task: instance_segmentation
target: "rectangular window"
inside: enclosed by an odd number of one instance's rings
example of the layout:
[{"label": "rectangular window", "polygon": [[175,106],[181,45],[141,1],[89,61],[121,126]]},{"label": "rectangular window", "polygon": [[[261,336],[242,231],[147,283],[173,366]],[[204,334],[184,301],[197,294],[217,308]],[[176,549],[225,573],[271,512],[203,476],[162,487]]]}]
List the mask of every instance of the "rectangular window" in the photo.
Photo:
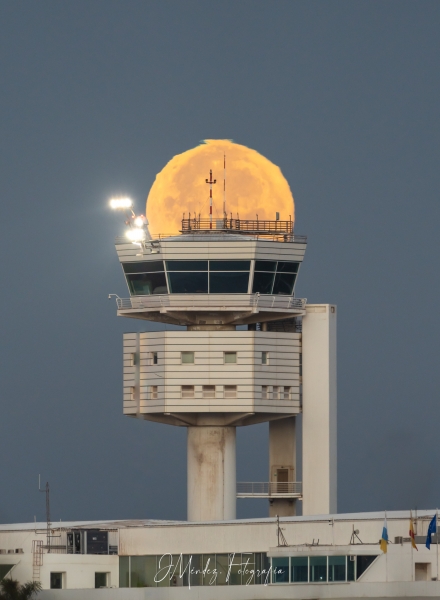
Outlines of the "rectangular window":
[{"label": "rectangular window", "polygon": [[158,386],[150,386],[150,398],[153,399],[158,399]]},{"label": "rectangular window", "polygon": [[136,353],[131,353],[130,358],[131,356],[131,366],[136,366],[137,363],[136,358]]},{"label": "rectangular window", "polygon": [[287,386],[284,386],[283,395],[283,399],[286,400],[290,400],[291,394],[291,388]]},{"label": "rectangular window", "polygon": [[190,351],[183,351],[185,352],[181,352],[181,363],[184,364],[194,364],[194,352]]},{"label": "rectangular window", "polygon": [[263,351],[261,354],[261,363],[267,365],[265,364],[269,364],[269,354],[267,351]]},{"label": "rectangular window", "polygon": [[136,387],[132,386],[130,388],[130,400],[133,401],[135,400],[135,388]]},{"label": "rectangular window", "polygon": [[327,556],[315,556],[310,558],[310,582],[327,582]]},{"label": "rectangular window", "polygon": [[268,397],[268,386],[262,386],[262,399],[267,399]]},{"label": "rectangular window", "polygon": [[224,363],[227,364],[232,364],[237,362],[237,353],[235,352],[224,352]]},{"label": "rectangular window", "polygon": [[296,274],[282,273],[277,273],[275,277],[272,293],[273,294],[291,295],[293,293],[293,289],[296,277]]},{"label": "rectangular window", "polygon": [[152,352],[151,355],[151,363],[155,365],[159,364],[158,363],[158,353],[156,352]]},{"label": "rectangular window", "polygon": [[346,556],[328,556],[328,580],[333,582],[334,581],[346,581]]},{"label": "rectangular window", "polygon": [[202,387],[203,397],[204,398],[215,398],[215,386],[211,385],[205,385]]},{"label": "rectangular window", "polygon": [[272,392],[272,396],[273,400],[278,400],[279,398],[279,387],[277,386],[273,386]]},{"label": "rectangular window", "polygon": [[308,582],[308,557],[291,557],[291,582]]},{"label": "rectangular window", "polygon": [[237,386],[233,385],[225,385],[224,388],[224,397],[227,398],[236,398],[237,396]]},{"label": "rectangular window", "polygon": [[181,397],[184,398],[194,398],[194,386],[192,385],[184,385],[182,386],[181,387]]},{"label": "rectangular window", "polygon": [[226,293],[228,294],[233,293],[247,293],[248,289],[249,276],[249,272],[246,273],[242,272],[211,272],[209,275],[209,293]]},{"label": "rectangular window", "polygon": [[272,583],[289,583],[289,557],[278,557],[276,558],[272,558]]},{"label": "rectangular window", "polygon": [[103,572],[95,572],[95,588],[104,588],[108,587],[108,577],[109,573]]},{"label": "rectangular window", "polygon": [[143,273],[126,275],[126,277],[129,289],[131,295],[146,295],[167,294],[168,292],[165,275],[164,271],[155,273]]},{"label": "rectangular window", "polygon": [[194,271],[198,272],[202,271],[208,271],[208,261],[186,260],[170,260],[172,261],[166,261],[167,272],[168,271],[190,272]]},{"label": "rectangular window", "polygon": [[208,293],[208,271],[204,272],[168,272],[168,281],[170,293],[187,293],[191,294],[202,293]]},{"label": "rectangular window", "polygon": [[50,589],[63,589],[64,585],[63,586],[64,580],[64,573],[60,572],[51,572],[50,575]]},{"label": "rectangular window", "polygon": [[226,272],[231,271],[250,271],[250,261],[246,260],[211,260],[209,263],[209,271],[224,271]]},{"label": "rectangular window", "polygon": [[138,262],[123,263],[122,266],[125,274],[139,273],[164,272],[164,266],[163,261],[136,261]]}]

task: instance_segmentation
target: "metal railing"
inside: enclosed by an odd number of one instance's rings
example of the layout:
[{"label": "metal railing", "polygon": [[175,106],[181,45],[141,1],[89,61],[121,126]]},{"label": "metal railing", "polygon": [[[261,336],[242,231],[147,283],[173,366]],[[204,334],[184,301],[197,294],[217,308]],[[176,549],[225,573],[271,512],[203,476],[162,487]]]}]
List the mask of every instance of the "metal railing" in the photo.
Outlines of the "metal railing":
[{"label": "metal railing", "polygon": [[[205,234],[211,235],[218,234],[229,234],[233,233],[243,235],[243,241],[247,240],[254,242],[257,238],[265,241],[284,242],[302,244],[307,244],[307,236],[294,234],[293,232],[289,233],[285,233],[280,230],[271,230],[266,232],[263,230],[257,229],[253,230],[212,228],[212,230],[208,229],[201,229],[193,228],[182,232],[185,237],[190,235]],[[170,238],[183,237],[178,233],[173,233],[163,233],[156,235],[153,240],[145,242],[143,245],[150,250],[160,249],[160,242]],[[134,243],[124,236],[117,236],[115,240],[115,245],[128,245]],[[205,244],[205,239],[197,240]],[[250,236],[248,238],[244,237],[246,235]],[[176,242],[176,239],[171,240]]]},{"label": "metal railing", "polygon": [[198,310],[235,311],[255,309],[272,310],[303,310],[308,300],[289,296],[279,295],[237,294],[226,295],[222,294],[200,294],[196,295],[184,294],[165,294],[159,295],[133,296],[129,298],[116,297],[118,310],[159,310],[163,308],[179,308],[179,310]]},{"label": "metal railing", "polygon": [[281,496],[300,497],[302,493],[302,482],[237,482],[237,496],[248,497],[262,497]]},{"label": "metal railing", "polygon": [[287,221],[273,220],[254,220],[227,218],[214,218],[212,221],[208,218],[194,217],[196,218],[186,218],[182,219],[182,233],[189,233],[195,231],[224,231],[238,233],[255,233],[264,235],[267,234],[271,235],[275,234],[288,235],[293,235],[293,223],[291,220]]}]

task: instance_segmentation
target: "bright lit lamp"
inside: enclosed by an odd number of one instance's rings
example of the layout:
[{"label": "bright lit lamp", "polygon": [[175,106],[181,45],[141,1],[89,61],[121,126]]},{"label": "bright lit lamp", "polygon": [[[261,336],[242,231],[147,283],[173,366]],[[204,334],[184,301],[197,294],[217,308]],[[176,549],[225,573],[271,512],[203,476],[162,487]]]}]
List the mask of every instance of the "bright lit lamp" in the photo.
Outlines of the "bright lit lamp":
[{"label": "bright lit lamp", "polygon": [[129,229],[126,233],[126,236],[130,241],[135,242],[140,242],[144,241],[146,237],[146,233],[145,230],[138,228],[131,228],[133,229]]},{"label": "bright lit lamp", "polygon": [[115,210],[122,209],[127,209],[132,207],[133,203],[131,199],[127,197],[120,197],[118,198],[112,198],[110,201],[110,207]]}]

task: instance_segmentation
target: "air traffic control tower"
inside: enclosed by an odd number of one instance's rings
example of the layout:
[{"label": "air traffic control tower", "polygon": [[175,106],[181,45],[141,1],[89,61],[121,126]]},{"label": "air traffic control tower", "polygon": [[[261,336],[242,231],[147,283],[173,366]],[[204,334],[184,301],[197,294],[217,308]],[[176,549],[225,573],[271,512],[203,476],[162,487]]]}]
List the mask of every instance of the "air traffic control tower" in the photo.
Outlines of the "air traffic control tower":
[{"label": "air traffic control tower", "polygon": [[[336,513],[336,307],[324,304],[310,304],[293,294],[306,249],[306,238],[294,234],[292,221],[255,221],[224,218],[213,220],[183,219],[180,235],[150,239],[149,235],[141,235],[133,243],[124,238],[117,239],[116,248],[130,294],[128,299],[117,298],[117,314],[127,318],[186,326],[185,330],[124,333],[124,415],[187,428],[187,475],[188,521],[208,521],[236,519],[236,497],[268,498],[271,516],[294,516],[296,500],[303,500],[303,515]],[[269,481],[236,483],[236,428],[269,422]],[[296,453],[296,419],[300,414],[302,418],[302,483],[298,476]]]}]

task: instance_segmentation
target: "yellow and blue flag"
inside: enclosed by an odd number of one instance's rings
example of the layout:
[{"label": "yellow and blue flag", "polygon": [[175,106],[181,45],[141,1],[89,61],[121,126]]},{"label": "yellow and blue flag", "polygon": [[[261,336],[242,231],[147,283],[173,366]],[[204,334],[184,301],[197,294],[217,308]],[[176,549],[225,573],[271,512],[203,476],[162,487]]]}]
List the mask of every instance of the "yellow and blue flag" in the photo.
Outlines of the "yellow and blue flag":
[{"label": "yellow and blue flag", "polygon": [[382,536],[380,542],[380,548],[382,552],[387,553],[388,540],[387,521],[385,516],[385,518],[382,532]]},{"label": "yellow and blue flag", "polygon": [[430,522],[428,529],[426,541],[426,544],[425,544],[428,549],[430,549],[431,541],[431,535],[437,532],[437,515],[434,515],[434,516]]}]

